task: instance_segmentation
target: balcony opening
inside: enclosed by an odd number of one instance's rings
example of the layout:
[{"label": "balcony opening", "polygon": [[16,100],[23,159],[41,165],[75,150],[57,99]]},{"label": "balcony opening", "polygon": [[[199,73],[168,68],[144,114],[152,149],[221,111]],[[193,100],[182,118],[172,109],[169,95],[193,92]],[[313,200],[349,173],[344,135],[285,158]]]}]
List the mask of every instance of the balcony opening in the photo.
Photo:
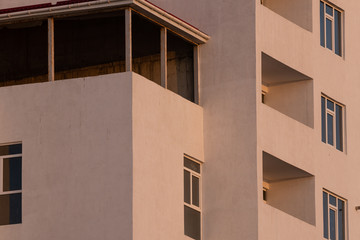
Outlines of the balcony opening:
[{"label": "balcony opening", "polygon": [[32,22],[26,22],[8,25],[0,26],[0,75],[0,86],[6,86],[48,81],[48,77],[47,73],[48,71],[47,38],[47,21],[34,21]]},{"label": "balcony opening", "polygon": [[174,92],[191,101],[194,101],[194,45],[182,38],[168,31],[167,38],[167,73],[168,89]]},{"label": "balcony opening", "polygon": [[125,18],[124,11],[118,11],[109,13],[102,13],[55,19],[54,25],[55,49],[55,80],[77,78],[122,72],[125,72]]},{"label": "balcony opening", "polygon": [[264,53],[262,53],[262,102],[272,108],[308,126],[313,128],[314,123],[313,96],[313,80],[304,74],[286,65]]},{"label": "balcony opening", "polygon": [[32,6],[25,6],[24,9],[31,9],[26,13],[20,9],[11,9],[10,12],[19,12],[8,16],[1,21],[0,30],[1,36],[0,43],[0,86],[89,77],[128,71],[133,71],[193,102],[198,103],[198,93],[199,71],[198,66],[199,52],[198,45],[206,42],[210,38],[206,34],[186,23],[177,19],[172,15],[154,6],[151,11],[143,6],[133,6],[129,2],[117,1],[114,5],[104,2],[100,3],[88,10],[88,6],[69,3],[69,7],[60,9],[56,6],[49,7],[47,11],[39,11]]},{"label": "balcony opening", "polygon": [[311,174],[284,161],[268,153],[263,152],[263,180],[266,186],[266,204],[267,204],[303,221],[315,226],[315,177]]},{"label": "balcony opening", "polygon": [[160,85],[161,83],[161,75],[160,52],[161,41],[160,38],[160,34],[161,27],[150,20],[132,11],[132,45],[133,53],[132,51],[133,61],[133,71]]},{"label": "balcony opening", "polygon": [[312,0],[300,0],[302,1],[296,0],[261,0],[261,3],[268,8],[283,17],[299,26],[308,31],[312,32]]}]

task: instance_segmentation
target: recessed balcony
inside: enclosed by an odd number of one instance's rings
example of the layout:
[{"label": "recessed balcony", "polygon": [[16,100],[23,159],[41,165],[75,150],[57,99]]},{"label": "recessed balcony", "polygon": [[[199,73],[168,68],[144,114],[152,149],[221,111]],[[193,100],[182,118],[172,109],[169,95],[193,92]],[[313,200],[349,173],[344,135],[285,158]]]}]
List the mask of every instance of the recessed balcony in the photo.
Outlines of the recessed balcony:
[{"label": "recessed balcony", "polygon": [[264,190],[266,193],[266,204],[267,204],[312,225],[315,225],[315,177],[311,174],[280,159],[266,152],[263,152],[263,180],[266,186]]},{"label": "recessed balcony", "polygon": [[262,4],[266,7],[292,22],[306,30],[312,32],[312,0],[300,0],[302,1],[296,0],[262,0]]},{"label": "recessed balcony", "polygon": [[294,69],[266,54],[262,52],[262,83],[263,89],[262,93],[263,95],[262,102],[276,110],[312,128],[314,123],[313,116],[313,82],[312,78]]}]

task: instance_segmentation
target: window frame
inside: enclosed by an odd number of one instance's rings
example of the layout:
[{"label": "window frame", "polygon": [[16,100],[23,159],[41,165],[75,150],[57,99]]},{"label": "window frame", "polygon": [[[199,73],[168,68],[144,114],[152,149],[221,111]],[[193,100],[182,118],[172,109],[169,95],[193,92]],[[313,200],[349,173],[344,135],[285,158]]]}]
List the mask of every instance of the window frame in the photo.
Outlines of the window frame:
[{"label": "window frame", "polygon": [[[323,219],[323,237],[325,239],[330,239],[330,210],[333,210],[335,213],[335,240],[339,240],[339,221],[338,223],[339,217],[339,210],[338,206],[339,204],[339,200],[340,200],[344,203],[343,210],[343,240],[347,239],[347,210],[347,200],[344,198],[337,195],[332,192],[325,189],[322,190],[323,194],[326,193],[327,195],[327,238],[325,236],[324,225],[325,227],[325,219]],[[330,203],[330,196],[334,197],[336,200],[336,206]],[[323,214],[323,218],[324,218],[324,212]],[[324,210],[324,205],[323,208]]]},{"label": "window frame", "polygon": [[[344,53],[344,22],[344,10],[340,8],[328,1],[324,0],[320,0],[320,5],[321,3],[324,5],[323,9],[323,13],[320,13],[320,45],[325,48],[331,51],[337,55],[341,57],[343,57]],[[336,37],[335,36],[335,10],[339,12],[340,14],[339,20],[340,20],[339,26],[340,26],[339,34],[340,34],[339,39],[340,43],[339,46],[340,48],[339,53],[340,54],[336,53],[335,46],[336,46],[335,41]],[[326,21],[327,19],[331,21],[331,38],[332,44],[331,43],[331,48],[330,50],[327,46],[326,29]],[[326,10],[327,5],[328,6],[332,8],[332,15],[328,14]],[[322,45],[321,38],[321,34],[325,34],[324,35],[323,37],[324,39],[324,45]],[[323,16],[323,33],[322,33],[321,22]],[[321,12],[321,7],[320,10]]]},{"label": "window frame", "polygon": [[[185,199],[183,199],[184,206],[188,207],[200,213],[200,239],[202,239],[202,223],[203,225],[202,216],[202,180],[201,176],[202,168],[202,162],[188,155],[184,154],[183,159],[183,177],[185,180],[185,176],[184,171],[188,171],[190,174],[190,190],[189,188],[190,194],[190,204],[186,202],[185,203]],[[193,176],[199,179],[199,206],[194,205],[193,202],[193,192],[192,190],[193,186],[192,181]],[[185,159],[194,162],[199,165],[199,173],[185,166]],[[183,192],[185,195],[185,186],[183,186]],[[184,216],[184,224],[185,224],[185,214]],[[183,233],[187,236],[185,232]],[[185,225],[184,225],[184,229],[185,229]],[[187,237],[191,238],[190,236]]]},{"label": "window frame", "polygon": [[[16,145],[20,145],[21,147],[20,153],[11,153],[11,152],[10,148],[7,153],[8,154],[1,155],[4,153],[0,152],[0,196],[9,196],[17,194],[20,194],[20,218],[18,222],[11,222],[4,224],[0,224],[0,226],[5,226],[17,224],[21,224],[23,222],[22,215],[22,193],[23,189],[22,182],[22,164],[23,150],[22,142],[11,142],[13,143],[0,144],[0,148],[4,147],[8,147]],[[21,173],[20,171],[21,177],[21,185],[20,189],[16,190],[14,190],[4,191],[4,160],[7,159],[12,159],[14,158],[20,158],[21,160]]]},{"label": "window frame", "polygon": [[[22,193],[22,189],[18,190],[14,190],[6,191],[3,190],[3,169],[4,161],[5,159],[9,159],[19,157],[23,158],[22,157],[22,152],[21,154],[17,154],[7,155],[0,156],[0,195],[7,195],[19,193]],[[3,145],[1,146],[5,146],[7,145]],[[11,145],[13,144],[8,144]]]},{"label": "window frame", "polygon": [[[320,110],[321,118],[321,139],[323,136],[323,130],[325,130],[325,143],[323,139],[322,138],[322,142],[329,145],[333,146],[336,149],[342,152],[345,152],[345,105],[338,102],[324,94],[321,94],[321,99],[324,98],[325,102],[324,106],[325,108],[325,119],[323,119],[322,113],[323,111],[322,106],[323,108],[322,103],[320,103],[321,107],[321,112]],[[337,132],[336,130],[337,124],[336,124],[339,117],[336,113],[336,108],[338,105],[341,109],[341,119],[340,117],[341,125],[341,131],[340,135],[341,139],[341,145],[337,147]],[[333,118],[333,125],[332,129],[333,135],[333,144],[330,144],[328,140],[328,114],[332,116]],[[334,110],[329,109],[327,106],[328,101],[332,102],[334,105]],[[323,126],[323,120],[325,123],[324,129]]]}]

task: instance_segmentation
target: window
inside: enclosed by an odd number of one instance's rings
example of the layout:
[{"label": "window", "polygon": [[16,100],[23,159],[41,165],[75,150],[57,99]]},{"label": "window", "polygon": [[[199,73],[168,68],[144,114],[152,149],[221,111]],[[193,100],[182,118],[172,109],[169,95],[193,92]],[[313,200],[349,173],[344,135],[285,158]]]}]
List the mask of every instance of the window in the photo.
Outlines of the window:
[{"label": "window", "polygon": [[201,189],[201,165],[196,161],[186,156],[184,158],[184,234],[196,240],[201,240],[201,195],[200,197]]},{"label": "window", "polygon": [[343,151],[343,112],[344,106],[323,95],[321,98],[321,114],[322,136],[322,141],[331,145],[335,146],[337,150]]},{"label": "window", "polygon": [[22,222],[22,195],[21,191],[22,187],[22,144],[21,143],[17,144],[6,145],[0,146],[0,172],[3,176],[0,176],[0,225],[15,224]]},{"label": "window", "polygon": [[320,40],[321,46],[325,47],[334,52],[341,57],[342,53],[342,32],[341,34],[342,29],[341,24],[342,26],[342,16],[343,12],[329,3],[328,2],[320,1]]},{"label": "window", "polygon": [[332,240],[345,240],[345,215],[346,201],[338,196],[331,193],[325,190],[323,192],[323,229],[324,235],[323,233],[324,238]]}]

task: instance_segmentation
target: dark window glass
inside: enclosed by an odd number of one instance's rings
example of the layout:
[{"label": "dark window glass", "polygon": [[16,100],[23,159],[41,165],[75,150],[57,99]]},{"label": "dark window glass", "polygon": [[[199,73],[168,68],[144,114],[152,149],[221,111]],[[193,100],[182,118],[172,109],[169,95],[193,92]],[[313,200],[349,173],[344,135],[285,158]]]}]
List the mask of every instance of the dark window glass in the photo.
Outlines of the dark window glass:
[{"label": "dark window glass", "polygon": [[334,196],[330,195],[329,196],[329,203],[334,206],[336,206],[336,198]]},{"label": "dark window glass", "polygon": [[21,192],[16,194],[0,195],[0,225],[4,225],[21,223],[22,221],[22,207]]},{"label": "dark window glass", "polygon": [[326,6],[326,13],[330,15],[331,16],[333,16],[333,8],[331,6],[327,5]]},{"label": "dark window glass", "polygon": [[334,27],[335,27],[334,31],[335,37],[335,53],[340,56],[341,56],[341,13],[339,11],[335,10],[334,23]]},{"label": "dark window glass", "polygon": [[332,21],[330,19],[326,18],[326,47],[331,50],[332,50]]},{"label": "dark window glass", "polygon": [[48,81],[48,55],[47,49],[48,43],[47,32],[47,21],[35,21],[31,22],[20,22],[15,24],[0,26],[0,54],[1,58],[0,63],[0,86],[5,86],[31,83]]},{"label": "dark window glass", "polygon": [[184,207],[184,231],[185,235],[190,237],[196,240],[200,240],[201,236],[201,216],[200,212],[197,211],[189,207],[185,206]]},{"label": "dark window glass", "polygon": [[322,136],[322,140],[325,144],[326,142],[326,115],[325,102],[325,98],[323,97],[321,97],[321,118]]},{"label": "dark window glass", "polygon": [[12,145],[0,146],[0,156],[10,155],[17,154],[21,154],[22,152],[22,144],[14,144]]},{"label": "dark window glass", "polygon": [[328,138],[328,144],[332,145],[334,144],[333,141],[333,116],[331,114],[327,114],[327,122]]},{"label": "dark window glass", "polygon": [[330,209],[329,208],[330,212],[329,216],[330,218],[330,240],[336,240],[336,221],[335,217],[336,215],[334,210]]},{"label": "dark window glass", "polygon": [[324,238],[328,239],[328,194],[325,192],[323,192],[323,231],[324,235],[323,233]]},{"label": "dark window glass", "polygon": [[329,100],[327,100],[327,108],[332,111],[334,111],[334,102],[333,102]]},{"label": "dark window glass", "polygon": [[3,191],[6,191],[21,190],[22,186],[22,158],[20,157],[16,157],[14,158],[7,158],[3,160]]},{"label": "dark window glass", "polygon": [[199,178],[198,178],[194,176],[192,176],[192,204],[199,207]]},{"label": "dark window glass", "polygon": [[185,202],[189,204],[191,204],[190,199],[190,172],[189,172],[185,170],[184,171],[184,202]]},{"label": "dark window glass", "polygon": [[200,173],[200,164],[197,163],[188,159],[189,158],[184,157],[184,165],[185,167],[194,171],[198,173]]},{"label": "dark window glass", "polygon": [[57,80],[101,75],[121,72],[125,72],[125,22],[124,11],[117,11],[109,13],[101,13],[55,19],[54,28],[55,79]]},{"label": "dark window glass", "polygon": [[161,74],[160,53],[161,41],[160,36],[160,32],[161,27],[150,20],[132,11],[132,41],[133,67],[133,71],[156,83],[160,85],[161,83]]},{"label": "dark window glass", "polygon": [[167,75],[168,89],[193,102],[194,100],[194,70],[193,51],[194,45],[182,38],[168,31],[167,36]]},{"label": "dark window glass", "polygon": [[320,42],[321,46],[325,47],[325,43],[324,22],[325,17],[324,16],[324,3],[322,2],[320,2]]},{"label": "dark window glass", "polygon": [[338,233],[339,237],[338,240],[343,240],[345,239],[344,222],[344,210],[345,212],[344,205],[344,201],[343,201],[339,199],[338,202]]},{"label": "dark window glass", "polygon": [[336,148],[341,151],[343,150],[343,142],[342,125],[342,107],[336,104],[336,113],[335,111],[336,117]]}]

